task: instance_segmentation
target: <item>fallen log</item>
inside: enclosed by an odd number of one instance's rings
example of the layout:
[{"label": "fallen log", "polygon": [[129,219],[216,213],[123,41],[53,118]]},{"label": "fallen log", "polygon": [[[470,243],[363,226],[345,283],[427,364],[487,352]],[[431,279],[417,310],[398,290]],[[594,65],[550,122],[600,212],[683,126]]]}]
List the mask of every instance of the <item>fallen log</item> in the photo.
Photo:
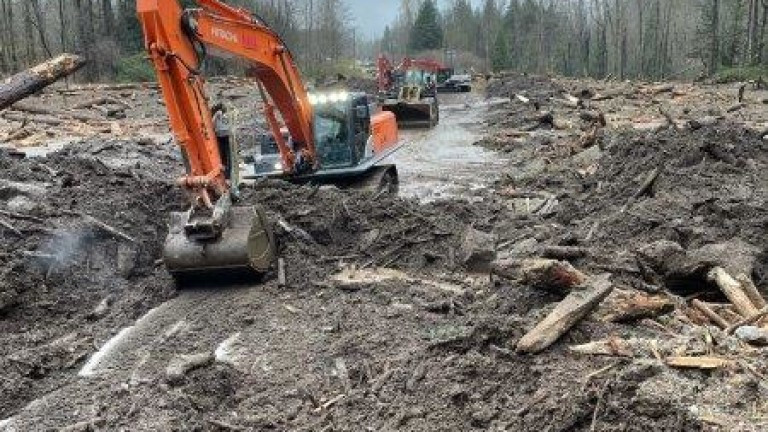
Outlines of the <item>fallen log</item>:
[{"label": "fallen log", "polygon": [[86,64],[85,60],[80,56],[69,54],[63,54],[55,58],[40,64],[32,68],[19,73],[10,77],[0,84],[0,110],[7,108],[16,102],[25,98],[41,90],[52,83],[73,73]]},{"label": "fallen log", "polygon": [[674,310],[674,304],[668,299],[661,296],[650,296],[642,293],[638,293],[630,297],[622,300],[614,306],[615,310],[604,318],[605,322],[625,323],[635,321],[646,318],[654,318],[668,313]]},{"label": "fallen log", "polygon": [[590,248],[575,246],[547,246],[541,249],[541,255],[545,258],[564,260],[578,259],[586,257],[590,255],[592,251]]},{"label": "fallen log", "polygon": [[65,122],[60,119],[52,117],[29,117],[21,113],[17,112],[4,112],[2,115],[3,118],[10,121],[31,123],[32,124],[43,124],[51,126],[59,126]]},{"label": "fallen log", "polygon": [[21,128],[9,134],[5,137],[0,140],[0,142],[8,142],[23,139],[28,137],[32,134],[30,131],[24,128]]},{"label": "fallen log", "polygon": [[707,274],[707,278],[710,282],[715,283],[731,302],[739,313],[746,318],[758,314],[758,310],[743,290],[741,284],[731,276],[721,267],[713,267]]},{"label": "fallen log", "polygon": [[616,95],[605,93],[603,94],[597,94],[591,98],[591,100],[596,102],[600,101],[604,101],[612,99],[616,97]]},{"label": "fallen log", "polygon": [[658,85],[651,88],[650,91],[651,94],[656,95],[663,93],[671,93],[675,89],[674,85],[670,84],[661,84],[663,85]]},{"label": "fallen log", "polygon": [[72,106],[72,109],[83,109],[90,108],[95,106],[100,105],[110,104],[119,106],[126,110],[132,107],[129,104],[111,97],[104,97],[102,96],[79,103]]},{"label": "fallen log", "polygon": [[55,117],[66,118],[70,118],[84,122],[105,123],[103,119],[89,114],[70,111],[53,110],[48,108],[20,102],[12,105],[10,109],[17,111],[25,112],[33,114],[49,115]]},{"label": "fallen log", "polygon": [[743,103],[739,102],[739,103],[733,105],[727,108],[726,111],[728,113],[733,113],[739,111],[747,106]]},{"label": "fallen log", "polygon": [[552,312],[532,330],[522,337],[516,346],[517,352],[528,353],[539,353],[550,346],[588,314],[609,295],[613,288],[608,275],[604,274],[587,281],[583,290],[574,291],[558,304]]},{"label": "fallen log", "polygon": [[57,93],[78,93],[86,91],[93,91],[97,92],[108,91],[142,90],[146,89],[155,90],[159,88],[158,84],[154,82],[148,82],[144,83],[134,83],[112,84],[90,84],[75,86],[67,88],[56,89]]}]

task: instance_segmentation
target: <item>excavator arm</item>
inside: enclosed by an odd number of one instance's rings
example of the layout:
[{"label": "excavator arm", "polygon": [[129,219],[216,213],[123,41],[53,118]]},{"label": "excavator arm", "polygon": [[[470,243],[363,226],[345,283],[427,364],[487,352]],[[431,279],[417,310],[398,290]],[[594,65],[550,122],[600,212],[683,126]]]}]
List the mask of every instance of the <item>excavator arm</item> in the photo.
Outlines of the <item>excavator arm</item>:
[{"label": "excavator arm", "polygon": [[[249,62],[263,92],[269,94],[269,99],[265,98],[265,114],[281,155],[284,169],[287,174],[314,168],[317,163],[312,128],[312,110],[298,70],[290,52],[276,33],[264,23],[243,9],[235,8],[216,0],[196,0],[198,8],[184,10],[177,0],[137,0],[137,9],[145,38],[145,46],[155,67],[173,131],[188,160],[189,169],[187,174],[180,182],[182,186],[194,192],[194,196],[209,205],[229,189],[223,174],[223,166],[214,131],[212,117],[199,68],[204,53],[245,59]],[[292,146],[284,140],[275,108],[279,111],[293,141]]]},{"label": "excavator arm", "polygon": [[[195,0],[196,8],[183,9],[178,0],[137,0],[137,10],[145,39],[145,45],[155,69],[174,135],[188,162],[186,175],[178,182],[190,194],[192,205],[188,211],[173,214],[163,256],[167,268],[177,279],[192,274],[211,275],[220,270],[262,273],[271,267],[274,259],[274,238],[261,208],[233,206],[231,192],[232,187],[227,181],[214,127],[212,115],[200,70],[201,62],[206,54],[245,59],[250,65],[251,72],[258,80],[266,117],[277,144],[285,174],[304,174],[318,168],[313,132],[313,110],[292,55],[279,36],[259,18],[245,10],[233,7],[218,0]],[[276,112],[279,112],[291,138],[291,143],[284,138]]]}]

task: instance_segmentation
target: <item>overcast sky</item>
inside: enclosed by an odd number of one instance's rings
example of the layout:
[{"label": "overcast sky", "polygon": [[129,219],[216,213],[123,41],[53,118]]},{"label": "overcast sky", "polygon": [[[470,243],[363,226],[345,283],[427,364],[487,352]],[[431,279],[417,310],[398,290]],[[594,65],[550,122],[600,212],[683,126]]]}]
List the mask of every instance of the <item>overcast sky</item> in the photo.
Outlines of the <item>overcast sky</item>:
[{"label": "overcast sky", "polygon": [[[346,0],[353,18],[356,26],[365,38],[369,39],[381,34],[386,26],[394,21],[398,14],[400,0]],[[445,5],[449,3],[449,0],[439,0],[441,9]],[[481,0],[471,0],[476,5],[480,4]]]}]

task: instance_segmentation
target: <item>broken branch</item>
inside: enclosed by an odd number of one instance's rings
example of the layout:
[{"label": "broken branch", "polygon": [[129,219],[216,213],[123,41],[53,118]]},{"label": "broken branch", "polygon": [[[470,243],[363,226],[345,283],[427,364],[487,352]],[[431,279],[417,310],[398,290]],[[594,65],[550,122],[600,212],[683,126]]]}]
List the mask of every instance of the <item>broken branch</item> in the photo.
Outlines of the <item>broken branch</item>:
[{"label": "broken branch", "polygon": [[554,309],[546,318],[524,336],[517,344],[517,351],[525,353],[538,353],[549,347],[597,306],[602,300],[606,298],[613,288],[607,273],[586,282],[586,286],[584,290],[575,291],[570,294],[561,302]]}]

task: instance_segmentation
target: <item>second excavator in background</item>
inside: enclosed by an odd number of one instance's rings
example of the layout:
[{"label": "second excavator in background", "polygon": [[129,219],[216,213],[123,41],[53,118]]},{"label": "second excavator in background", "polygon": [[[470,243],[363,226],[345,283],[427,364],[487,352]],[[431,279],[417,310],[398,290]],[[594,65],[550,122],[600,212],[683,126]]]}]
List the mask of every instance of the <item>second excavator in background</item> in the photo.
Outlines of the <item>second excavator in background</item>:
[{"label": "second excavator in background", "polygon": [[219,140],[200,67],[207,54],[244,59],[248,64],[263,102],[265,116],[271,132],[274,152],[265,152],[270,162],[253,170],[252,176],[276,176],[291,181],[332,181],[367,184],[380,192],[397,192],[397,169],[385,159],[401,146],[394,114],[380,110],[366,95],[339,91],[330,93],[308,94],[290,50],[275,31],[257,15],[216,0],[195,0],[196,8],[183,8],[178,0],[137,0],[137,10],[145,40],[145,46],[156,72],[175,138],[185,160],[186,174],[176,182],[189,196],[189,210],[172,215],[163,255],[164,263],[173,276],[184,281],[221,273],[262,274],[270,269],[275,260],[275,240],[263,209],[258,206],[235,205],[239,162],[231,143]]},{"label": "second excavator in background", "polygon": [[438,77],[444,76],[450,71],[437,61],[429,59],[415,59],[407,57],[395,67],[386,56],[380,55],[377,62],[377,79],[379,91],[379,97],[382,108],[395,114],[398,125],[402,127],[433,127],[439,123],[440,114],[437,93]]}]

